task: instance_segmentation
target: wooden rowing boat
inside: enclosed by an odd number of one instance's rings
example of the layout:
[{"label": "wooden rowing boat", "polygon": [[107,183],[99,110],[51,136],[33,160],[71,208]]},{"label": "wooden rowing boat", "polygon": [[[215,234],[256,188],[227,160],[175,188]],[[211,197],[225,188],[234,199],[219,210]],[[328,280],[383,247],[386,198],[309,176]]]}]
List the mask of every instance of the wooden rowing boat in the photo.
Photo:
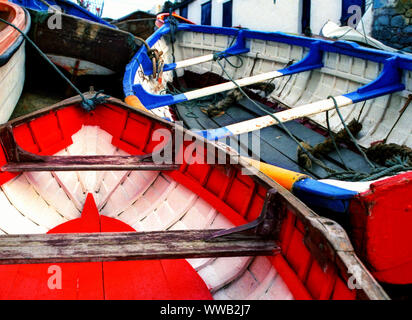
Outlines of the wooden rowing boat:
[{"label": "wooden rowing boat", "polygon": [[110,21],[110,23],[116,26],[120,29],[131,33],[144,39],[146,39],[153,34],[155,27],[156,15],[143,11],[136,11],[123,17],[115,20]]},{"label": "wooden rowing boat", "polygon": [[[155,60],[155,73],[152,60],[146,55],[146,48],[142,48],[131,61],[126,70],[123,84],[127,103],[137,108],[146,109],[168,120],[183,120],[185,125],[210,140],[218,140],[227,144],[236,137],[246,137],[242,144],[238,142],[236,151],[250,156],[250,140],[257,137],[260,151],[260,169],[277,181],[322,215],[328,215],[344,222],[359,254],[379,281],[394,284],[412,284],[412,236],[409,230],[412,226],[412,219],[410,215],[412,188],[412,172],[399,172],[390,177],[384,176],[366,182],[342,181],[328,177],[331,171],[340,172],[347,166],[351,171],[369,173],[376,164],[366,162],[357,150],[344,148],[340,151],[343,161],[335,150],[322,158],[323,165],[302,166],[298,163],[296,139],[313,147],[324,140],[328,133],[325,112],[328,111],[331,131],[336,133],[343,128],[338,109],[346,123],[357,118],[363,127],[356,140],[363,150],[379,141],[412,147],[410,120],[412,115],[412,108],[407,106],[412,102],[412,56],[366,48],[348,41],[335,41],[284,34],[185,24],[172,25],[167,22],[147,40],[151,48],[163,53],[161,59]],[[261,91],[248,91],[255,101],[245,99],[235,102],[219,116],[209,117],[199,109],[212,94],[225,98],[227,91],[263,82],[275,86],[264,97]],[[287,134],[284,128],[292,132],[295,140]],[[285,127],[278,126],[279,122],[285,123]],[[181,91],[174,92],[173,86]],[[243,63],[240,67],[239,58]]]},{"label": "wooden rowing boat", "polygon": [[[0,217],[0,298],[12,299],[388,299],[386,294],[356,256],[344,230],[335,222],[317,215],[286,190],[224,149],[172,123],[133,108],[113,98],[100,101],[90,113],[83,110],[79,96],[0,125],[1,154],[0,203],[2,213]],[[205,159],[215,159],[221,162],[206,163]],[[84,99],[93,99],[90,93]]]},{"label": "wooden rowing boat", "polygon": [[118,29],[109,23],[101,24],[105,21],[89,13],[87,17],[75,11],[67,10],[68,14],[63,11],[58,11],[53,7],[48,7],[39,1],[34,2],[41,3],[40,10],[35,6],[31,5],[31,2],[27,4],[27,8],[31,15],[33,21],[29,36],[36,44],[54,63],[70,73],[74,77],[89,75],[110,75],[123,73],[125,66],[141,45],[141,41],[136,41],[133,35]]},{"label": "wooden rowing boat", "polygon": [[[23,37],[17,31],[1,22],[0,23],[0,123],[6,122],[10,117],[22,92],[25,76],[25,45]],[[26,11],[20,7],[2,0],[0,3],[0,18],[17,25],[27,33],[30,27],[30,17]]]}]

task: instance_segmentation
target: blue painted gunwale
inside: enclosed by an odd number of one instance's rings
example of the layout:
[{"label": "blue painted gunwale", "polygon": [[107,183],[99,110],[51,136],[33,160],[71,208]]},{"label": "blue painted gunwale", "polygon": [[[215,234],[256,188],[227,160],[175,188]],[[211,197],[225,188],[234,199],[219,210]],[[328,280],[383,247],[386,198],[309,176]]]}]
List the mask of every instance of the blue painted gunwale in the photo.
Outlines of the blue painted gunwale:
[{"label": "blue painted gunwale", "polygon": [[[105,25],[112,28],[118,28],[101,18],[97,16],[78,5],[72,2],[65,0],[45,0],[52,6],[57,5],[62,9],[64,13],[78,17],[84,19]],[[45,4],[38,0],[10,0],[10,2],[17,4],[23,7],[38,11],[48,11],[48,7]]]},{"label": "blue painted gunwale", "polygon": [[[286,34],[281,32],[265,32],[242,29],[184,24],[178,24],[177,31],[188,31],[212,34],[218,34],[238,37],[240,35],[245,39],[254,39],[277,42],[310,48],[317,46],[317,49],[322,52],[327,52],[336,53],[384,64],[388,68],[384,68],[385,73],[369,84],[360,88],[355,92],[344,95],[351,99],[354,103],[374,98],[378,96],[404,90],[404,85],[400,82],[401,78],[402,70],[412,71],[412,57],[406,54],[387,52],[375,49],[362,47],[354,42],[346,41],[333,41],[321,39],[316,39],[293,35]],[[149,103],[146,107],[150,109],[158,107],[158,101],[167,97],[167,101],[171,104],[185,101],[183,95],[164,95],[165,97],[148,93],[144,93],[138,86],[133,85],[135,75],[140,65],[146,70],[150,69],[151,63],[147,55],[147,51],[144,47],[138,51],[130,63],[127,65],[123,83],[125,96],[134,95],[141,96],[145,94]],[[147,39],[147,43],[151,47],[162,37],[166,34],[170,33],[170,25],[166,22],[163,26],[156,31],[152,36]],[[294,64],[282,72],[286,74],[296,73],[296,66]],[[315,69],[315,64],[311,66]]]}]

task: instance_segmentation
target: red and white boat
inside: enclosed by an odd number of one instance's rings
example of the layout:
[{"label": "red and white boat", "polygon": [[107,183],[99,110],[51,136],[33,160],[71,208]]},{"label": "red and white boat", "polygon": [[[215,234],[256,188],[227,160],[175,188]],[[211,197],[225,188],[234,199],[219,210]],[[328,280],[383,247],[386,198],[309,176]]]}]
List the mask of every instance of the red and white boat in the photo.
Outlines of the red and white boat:
[{"label": "red and white boat", "polygon": [[[10,117],[19,99],[23,89],[25,74],[25,42],[23,36],[16,30],[12,27],[0,22],[0,123],[6,122]],[[17,5],[8,2],[4,0],[0,0],[0,17],[8,22],[13,24],[26,33],[27,33],[30,27],[30,15],[22,8]]]},{"label": "red and white boat", "polygon": [[[81,108],[82,98],[76,97],[1,125],[0,178],[0,298],[5,299],[334,299],[388,299],[387,295],[358,259],[345,232],[337,223],[317,215],[289,192],[226,150],[172,123],[130,107],[116,99],[106,98],[89,113]],[[171,149],[172,155],[168,161],[159,162],[157,157],[168,155]],[[215,157],[223,161],[213,164]],[[59,274],[64,274],[63,280],[59,282]],[[184,144],[178,141],[184,136]]]}]

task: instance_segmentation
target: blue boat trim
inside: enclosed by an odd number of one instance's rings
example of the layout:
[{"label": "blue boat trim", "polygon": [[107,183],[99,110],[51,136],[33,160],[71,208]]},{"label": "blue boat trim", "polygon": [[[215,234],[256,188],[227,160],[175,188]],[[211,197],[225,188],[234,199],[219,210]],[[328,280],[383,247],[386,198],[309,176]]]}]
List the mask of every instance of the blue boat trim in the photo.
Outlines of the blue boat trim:
[{"label": "blue boat trim", "polygon": [[323,208],[327,208],[335,212],[346,213],[350,202],[358,193],[358,192],[334,186],[309,178],[298,181],[294,183],[292,192],[308,205]]},{"label": "blue boat trim", "polygon": [[133,85],[133,92],[138,96],[140,101],[145,107],[145,108],[149,110],[164,106],[180,103],[188,100],[184,94],[170,95],[172,94],[158,95],[152,94],[147,92],[140,84]]},{"label": "blue boat trim", "polygon": [[[217,54],[220,58],[226,58],[231,56],[235,56],[241,54],[247,53],[251,50],[250,49],[246,47],[246,44],[243,30],[241,30],[238,35],[235,42],[232,46],[225,50]],[[171,63],[169,64],[165,64],[163,68],[163,71],[170,71],[176,69],[177,64],[175,63]],[[146,70],[144,67],[144,71],[145,75],[150,75],[152,74],[152,70],[146,67]]]},{"label": "blue boat trim", "polygon": [[[84,19],[105,25],[109,27],[117,29],[117,27],[113,25],[101,18],[88,11],[82,7],[72,2],[64,0],[45,0],[52,6],[58,6],[62,9],[64,13],[78,17]],[[10,0],[10,2],[14,3],[27,8],[38,11],[48,11],[48,6],[40,1],[38,0]]]},{"label": "blue boat trim", "polygon": [[227,127],[222,127],[218,128],[198,131],[196,133],[204,137],[209,140],[216,141],[227,137],[234,136],[234,133],[230,131]]},{"label": "blue boat trim", "polygon": [[378,97],[384,95],[399,91],[405,90],[405,85],[401,83],[402,79],[402,71],[399,67],[399,57],[395,56],[385,60],[383,69],[381,73],[375,80],[368,84],[364,86],[359,88],[354,92],[343,95],[350,99],[355,103]]},{"label": "blue boat trim", "polygon": [[286,68],[278,71],[284,75],[290,75],[302,72],[321,68],[324,66],[323,61],[323,54],[320,48],[320,41],[315,41],[311,46],[309,53],[300,61]]},{"label": "blue boat trim", "polygon": [[195,133],[205,138],[206,139],[213,141],[216,141],[224,137],[231,136],[233,135],[233,133],[225,127],[220,127],[222,128],[219,128],[211,130],[207,130],[193,131]]},{"label": "blue boat trim", "polygon": [[[163,68],[163,71],[170,71],[176,69],[177,64],[175,63],[168,63],[170,64],[165,64]],[[152,70],[145,70],[145,75],[150,75],[152,74]],[[146,73],[147,71],[148,73],[148,74]]]},{"label": "blue boat trim", "polygon": [[224,58],[231,56],[247,53],[251,50],[250,49],[246,47],[245,32],[244,30],[240,30],[238,33],[235,43],[232,46],[225,50],[219,53],[218,54],[219,57]]}]

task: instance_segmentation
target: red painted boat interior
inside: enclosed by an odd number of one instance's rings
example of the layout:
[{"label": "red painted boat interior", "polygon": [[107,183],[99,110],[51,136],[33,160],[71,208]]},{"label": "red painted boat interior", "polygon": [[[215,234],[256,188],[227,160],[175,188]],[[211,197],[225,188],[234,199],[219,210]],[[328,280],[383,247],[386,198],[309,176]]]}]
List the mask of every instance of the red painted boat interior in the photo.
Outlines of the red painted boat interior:
[{"label": "red painted boat interior", "polygon": [[[69,300],[78,299],[87,300],[91,299],[96,300],[106,299],[111,300],[128,299],[149,300],[185,300],[189,299],[200,300],[210,300],[212,297],[206,285],[189,263],[184,260],[173,260],[124,261],[108,262],[72,263],[25,265],[14,265],[0,266],[0,299],[60,299]],[[131,232],[136,231],[126,224],[115,219],[99,215],[93,196],[89,193],[81,217],[65,223],[49,231],[48,233],[87,233],[110,232]],[[58,272],[61,276],[61,284],[56,280],[58,276],[55,267],[60,268]]]},{"label": "red painted boat interior", "polygon": [[410,245],[412,241],[412,233],[409,227],[412,223],[412,207],[411,203],[412,193],[412,172],[402,174],[376,182],[372,184],[370,190],[360,195],[352,201],[350,208],[351,216],[351,223],[353,227],[353,243],[364,260],[369,262],[371,271],[377,280],[388,283],[397,284],[412,284],[412,249]]},{"label": "red painted boat interior", "polygon": [[[162,123],[155,122],[150,118],[110,104],[97,106],[93,112],[87,113],[77,106],[69,106],[49,113],[38,118],[14,127],[14,134],[18,144],[26,150],[37,154],[51,155],[72,144],[71,137],[84,125],[98,125],[113,136],[112,144],[131,154],[139,154],[150,153],[159,142],[154,140],[152,136],[154,130],[164,127]],[[350,290],[344,277],[332,262],[322,268],[304,242],[306,232],[302,222],[291,209],[287,209],[287,214],[281,225],[280,242],[283,253],[270,258],[273,265],[285,282],[295,299],[356,299],[356,290]],[[177,182],[190,189],[212,205],[233,223],[239,225],[256,219],[261,212],[267,190],[253,180],[250,176],[242,175],[241,170],[221,165],[198,164],[182,164],[179,170],[167,173]],[[159,262],[142,262],[139,267],[139,272],[125,267],[126,272],[115,272],[115,268],[107,267],[113,278],[105,279],[105,293],[110,286],[116,298],[129,293],[122,290],[129,277],[140,279],[140,273],[145,272],[148,287],[150,281],[155,281],[158,273],[152,270],[161,266]],[[190,292],[199,291],[203,298],[210,298],[206,293],[202,294],[201,285],[191,280],[196,278],[191,270],[183,266],[184,262],[175,263],[161,262],[171,283],[178,288],[182,286],[187,289],[184,283],[187,277],[194,286]],[[87,215],[87,211],[95,209],[86,208],[86,215],[77,221],[70,222],[65,226],[56,228],[53,232],[68,231],[84,228],[84,221],[92,221],[97,216]],[[115,225],[118,231],[132,231],[127,227],[102,216],[100,220],[102,233]],[[0,174],[0,184],[4,184],[15,175],[6,172]],[[100,271],[89,272],[95,278],[96,283],[101,283]],[[86,290],[84,298],[95,294],[95,288],[90,287],[90,293]],[[9,276],[2,268],[0,284]],[[4,154],[0,151],[0,165],[6,164]],[[188,146],[191,142],[186,142],[184,152],[192,152]],[[171,293],[172,297],[182,292],[178,289],[178,293]],[[78,272],[88,272],[84,267]],[[86,206],[93,206],[89,200]],[[105,271],[105,278],[110,273]]]}]

